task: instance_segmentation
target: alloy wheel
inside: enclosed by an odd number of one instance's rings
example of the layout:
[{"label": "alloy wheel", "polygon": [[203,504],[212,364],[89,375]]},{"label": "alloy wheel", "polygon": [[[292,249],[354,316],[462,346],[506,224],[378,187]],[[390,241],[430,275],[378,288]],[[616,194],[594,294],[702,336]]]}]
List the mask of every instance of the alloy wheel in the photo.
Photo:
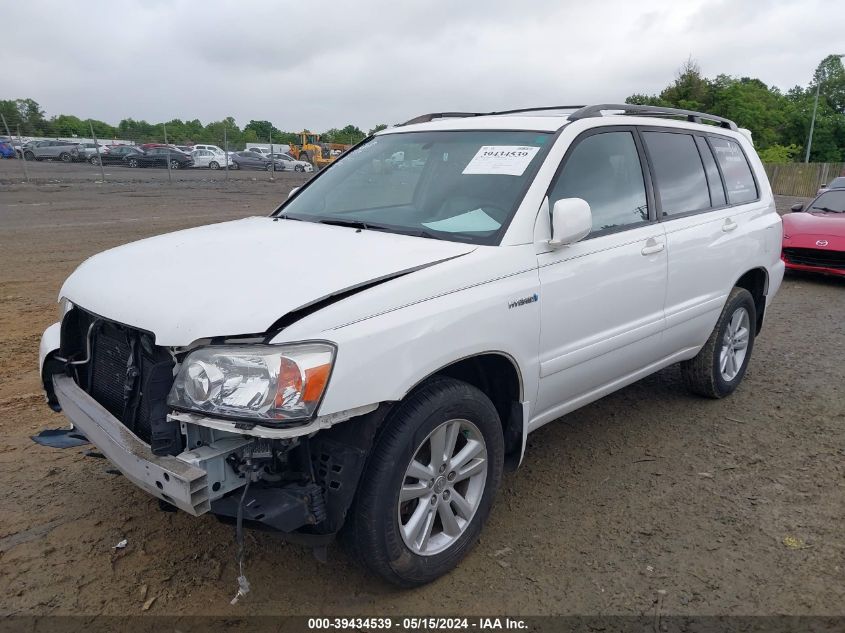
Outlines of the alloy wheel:
[{"label": "alloy wheel", "polygon": [[398,510],[399,531],[406,546],[415,554],[429,556],[440,553],[454,544],[466,530],[481,503],[486,483],[488,464],[486,443],[476,424],[464,419],[451,419],[437,426],[417,448],[406,470],[399,493]]},{"label": "alloy wheel", "polygon": [[745,307],[740,307],[735,310],[730,319],[725,330],[719,355],[719,367],[722,378],[727,382],[732,381],[741,370],[747,354],[750,330],[750,320],[748,312]]}]

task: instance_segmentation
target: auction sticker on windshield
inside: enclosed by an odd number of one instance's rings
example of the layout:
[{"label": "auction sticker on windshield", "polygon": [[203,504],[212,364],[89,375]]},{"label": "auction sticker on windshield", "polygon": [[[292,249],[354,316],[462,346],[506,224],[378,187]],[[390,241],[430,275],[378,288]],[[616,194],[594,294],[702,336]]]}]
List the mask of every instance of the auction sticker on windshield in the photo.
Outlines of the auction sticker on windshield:
[{"label": "auction sticker on windshield", "polygon": [[463,170],[462,174],[488,174],[521,176],[540,148],[535,146],[482,146]]}]

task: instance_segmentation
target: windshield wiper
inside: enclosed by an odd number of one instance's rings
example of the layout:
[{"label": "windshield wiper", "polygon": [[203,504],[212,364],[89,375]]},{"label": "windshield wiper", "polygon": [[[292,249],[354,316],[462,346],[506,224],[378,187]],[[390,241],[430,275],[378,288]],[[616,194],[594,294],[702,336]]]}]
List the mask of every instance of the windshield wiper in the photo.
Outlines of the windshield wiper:
[{"label": "windshield wiper", "polygon": [[324,219],[316,220],[315,223],[338,226],[361,229],[377,229],[385,230],[386,227],[382,227],[357,220],[351,220],[330,218],[332,219]]},{"label": "windshield wiper", "polygon": [[436,235],[423,229],[409,229],[358,220],[350,220],[334,218],[315,220],[316,223],[354,228],[358,229],[388,232],[406,235],[431,238],[437,239]]},{"label": "windshield wiper", "polygon": [[[404,235],[434,239],[441,239],[436,233],[423,229],[418,229],[392,226],[358,220],[327,217],[311,220],[306,220],[314,223],[352,228],[363,230],[370,230],[388,232]],[[291,219],[304,220],[304,218],[285,215],[277,216],[283,219]]]},{"label": "windshield wiper", "polygon": [[814,206],[810,208],[812,209],[819,210],[823,212],[841,213],[844,212],[840,210],[836,210],[826,207],[816,207]]}]

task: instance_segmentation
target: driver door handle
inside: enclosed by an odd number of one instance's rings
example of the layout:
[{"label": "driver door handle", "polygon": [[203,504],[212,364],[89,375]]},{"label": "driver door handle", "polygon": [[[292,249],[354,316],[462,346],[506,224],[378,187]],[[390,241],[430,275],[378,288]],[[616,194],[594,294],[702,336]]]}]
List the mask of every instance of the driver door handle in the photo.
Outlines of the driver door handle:
[{"label": "driver door handle", "polygon": [[649,238],[646,242],[645,246],[641,250],[642,255],[646,256],[655,254],[660,252],[664,250],[665,246],[665,242],[658,242],[653,238]]},{"label": "driver door handle", "polygon": [[722,226],[722,232],[729,232],[735,230],[738,226],[738,224],[730,218],[727,218]]}]

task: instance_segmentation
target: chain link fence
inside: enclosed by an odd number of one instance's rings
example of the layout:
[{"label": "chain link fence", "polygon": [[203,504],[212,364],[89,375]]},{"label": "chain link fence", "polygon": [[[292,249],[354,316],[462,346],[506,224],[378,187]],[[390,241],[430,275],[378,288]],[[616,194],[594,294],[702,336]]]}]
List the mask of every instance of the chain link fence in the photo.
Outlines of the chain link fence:
[{"label": "chain link fence", "polygon": [[[49,137],[42,130],[30,128],[25,120],[0,116],[0,158],[18,159],[0,162],[0,179],[4,182],[27,182],[35,184],[47,182],[156,182],[251,180],[274,180],[286,173],[308,175],[328,164],[350,146],[325,142],[315,133],[284,134],[284,138],[273,138],[272,131],[260,141],[255,133],[246,134],[229,119],[203,126],[199,121],[184,122],[176,120],[169,130],[167,124],[151,125],[138,123],[134,134],[126,134],[124,138],[97,133],[95,122],[75,120],[64,127],[60,121],[51,121]],[[786,163],[765,165],[774,194],[805,197],[813,196],[820,186],[845,173],[845,163]]]},{"label": "chain link fence", "polygon": [[0,123],[0,158],[10,159],[0,166],[0,180],[7,182],[27,182],[35,184],[50,182],[202,181],[274,179],[285,173],[302,175],[311,174],[334,159],[346,147],[322,143],[317,135],[303,135],[294,142],[281,142],[270,134],[266,139],[255,141],[255,134],[245,135],[236,125],[231,128],[224,124],[197,125],[193,134],[181,124],[175,134],[166,124],[151,127],[143,135],[121,138],[98,135],[94,124],[90,122],[64,128],[52,123],[49,136],[43,130],[31,129],[25,123],[2,116]]}]

